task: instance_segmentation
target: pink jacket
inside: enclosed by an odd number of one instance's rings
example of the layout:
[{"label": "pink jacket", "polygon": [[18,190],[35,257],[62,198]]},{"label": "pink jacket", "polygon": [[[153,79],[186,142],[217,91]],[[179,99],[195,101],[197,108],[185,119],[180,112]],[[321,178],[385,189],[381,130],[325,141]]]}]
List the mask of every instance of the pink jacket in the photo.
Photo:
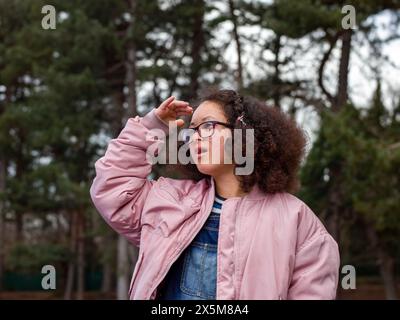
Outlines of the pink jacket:
[{"label": "pink jacket", "polygon": [[[255,186],[250,193],[243,197],[229,198],[223,203],[219,229],[217,268],[217,299],[335,299],[337,286],[340,260],[337,244],[314,213],[299,199],[289,193],[264,194]],[[129,292],[130,299],[155,299],[159,285],[173,263],[201,229],[209,214],[213,204],[215,188],[213,179],[203,179],[198,182],[190,180],[179,180],[162,177],[156,180],[147,180],[152,168],[146,160],[145,151],[151,145],[162,141],[148,137],[149,129],[157,128],[168,132],[168,126],[156,117],[154,109],[145,116],[130,118],[117,138],[111,141],[104,156],[95,163],[96,176],[90,189],[91,197],[97,209],[110,226],[140,248],[138,260],[134,270]]]}]

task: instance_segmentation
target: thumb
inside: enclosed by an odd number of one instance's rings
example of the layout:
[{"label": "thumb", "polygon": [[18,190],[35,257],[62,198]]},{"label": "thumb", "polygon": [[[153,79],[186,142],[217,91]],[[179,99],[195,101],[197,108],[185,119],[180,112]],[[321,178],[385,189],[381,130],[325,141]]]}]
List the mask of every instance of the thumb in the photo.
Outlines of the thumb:
[{"label": "thumb", "polygon": [[184,121],[183,119],[179,119],[175,121],[177,126],[178,127],[179,127],[183,126],[185,122]]}]

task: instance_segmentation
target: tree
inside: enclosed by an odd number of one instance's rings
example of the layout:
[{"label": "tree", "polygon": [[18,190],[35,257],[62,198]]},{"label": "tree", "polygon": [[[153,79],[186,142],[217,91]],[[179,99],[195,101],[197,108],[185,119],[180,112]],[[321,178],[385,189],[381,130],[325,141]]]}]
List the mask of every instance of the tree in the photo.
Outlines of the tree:
[{"label": "tree", "polygon": [[[400,231],[400,205],[398,201],[400,181],[397,174],[400,157],[399,150],[392,147],[398,141],[398,137],[393,133],[399,129],[399,119],[394,119],[382,102],[379,82],[376,93],[369,109],[364,113],[349,104],[338,113],[327,112],[323,114],[321,129],[302,172],[303,190],[301,194],[316,210],[322,213],[322,217],[327,214],[326,203],[332,193],[338,194],[341,200],[339,209],[341,217],[340,229],[345,233],[341,239],[348,239],[347,249],[354,247],[358,240],[356,235],[363,233],[368,242],[358,249],[364,252],[366,247],[373,251],[380,270],[388,299],[396,299],[395,263],[399,256],[400,248],[398,244],[397,237]],[[340,179],[332,181],[332,169],[338,166],[342,168]],[[346,262],[352,264],[351,258]]]},{"label": "tree", "polygon": [[59,23],[56,30],[42,31],[40,27],[42,1],[25,1],[4,5],[2,12],[10,20],[17,13],[23,16],[21,23],[10,22],[9,28],[2,36],[7,46],[2,48],[2,66],[0,70],[0,81],[5,88],[7,99],[2,101],[3,109],[0,120],[0,139],[2,143],[2,155],[7,157],[8,173],[4,195],[6,200],[4,210],[14,215],[17,228],[17,240],[24,243],[24,232],[23,217],[28,214],[33,215],[44,222],[50,216],[65,215],[69,223],[71,253],[77,259],[70,259],[66,294],[69,298],[76,278],[77,282],[77,298],[83,298],[86,251],[85,253],[87,216],[90,212],[91,205],[88,194],[92,161],[97,155],[98,144],[92,142],[92,137],[99,132],[104,94],[108,92],[104,80],[104,54],[109,46],[111,34],[82,10],[64,2],[57,3],[57,9],[66,11],[67,19]]}]

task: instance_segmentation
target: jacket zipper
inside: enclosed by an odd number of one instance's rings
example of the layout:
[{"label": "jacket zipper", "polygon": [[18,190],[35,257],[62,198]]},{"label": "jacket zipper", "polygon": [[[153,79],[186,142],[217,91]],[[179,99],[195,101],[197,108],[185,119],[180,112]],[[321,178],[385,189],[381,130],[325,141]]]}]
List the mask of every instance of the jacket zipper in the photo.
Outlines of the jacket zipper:
[{"label": "jacket zipper", "polygon": [[[199,223],[200,227],[190,236],[190,241],[188,241],[187,245],[182,247],[178,252],[178,253],[172,260],[168,265],[166,270],[159,279],[155,282],[157,284],[149,291],[151,292],[150,297],[153,296],[154,291],[155,291],[168,272],[172,265],[178,258],[183,251],[187,248],[194,239],[199,231],[201,230],[201,228],[209,217],[209,213],[208,216],[207,214],[200,225]],[[211,213],[212,208],[213,204],[213,200],[209,209],[208,212]]]}]

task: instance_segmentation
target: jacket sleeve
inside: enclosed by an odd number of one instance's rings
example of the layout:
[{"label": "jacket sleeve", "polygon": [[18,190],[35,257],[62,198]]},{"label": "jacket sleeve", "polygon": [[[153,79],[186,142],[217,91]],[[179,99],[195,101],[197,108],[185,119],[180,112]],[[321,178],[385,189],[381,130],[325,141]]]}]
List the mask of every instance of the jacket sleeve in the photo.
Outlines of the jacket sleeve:
[{"label": "jacket sleeve", "polygon": [[[325,229],[316,216],[312,224],[317,227],[307,231],[307,236],[298,248],[296,253],[294,267],[291,281],[288,292],[288,299],[312,300],[331,300],[336,298],[336,293],[339,277],[340,259],[338,245],[331,235]],[[307,208],[306,210],[311,211]]]},{"label": "jacket sleeve", "polygon": [[168,131],[168,126],[157,117],[154,109],[142,118],[138,116],[129,119],[117,138],[110,141],[104,156],[95,162],[96,175],[90,189],[90,196],[97,210],[111,227],[120,234],[124,236],[134,245],[139,246],[141,227],[141,214],[147,195],[155,182],[147,179],[152,167],[146,156],[146,151],[150,149],[156,150],[163,141]]}]

